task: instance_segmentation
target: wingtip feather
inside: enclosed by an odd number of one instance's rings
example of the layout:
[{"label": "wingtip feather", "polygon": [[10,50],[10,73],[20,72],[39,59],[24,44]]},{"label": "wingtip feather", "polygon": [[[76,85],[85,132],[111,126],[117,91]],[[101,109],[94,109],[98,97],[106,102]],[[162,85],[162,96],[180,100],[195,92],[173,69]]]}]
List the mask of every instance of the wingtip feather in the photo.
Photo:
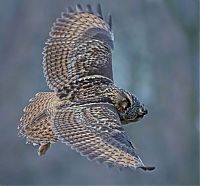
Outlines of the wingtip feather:
[{"label": "wingtip feather", "polygon": [[136,167],[142,169],[146,171],[152,171],[156,168],[153,166],[143,166],[139,167]]},{"label": "wingtip feather", "polygon": [[86,5],[86,10],[87,12],[92,14],[93,12],[92,6],[89,4]]},{"label": "wingtip feather", "polygon": [[98,2],[97,7],[97,13],[99,17],[103,19],[102,8],[101,10],[101,6]]}]

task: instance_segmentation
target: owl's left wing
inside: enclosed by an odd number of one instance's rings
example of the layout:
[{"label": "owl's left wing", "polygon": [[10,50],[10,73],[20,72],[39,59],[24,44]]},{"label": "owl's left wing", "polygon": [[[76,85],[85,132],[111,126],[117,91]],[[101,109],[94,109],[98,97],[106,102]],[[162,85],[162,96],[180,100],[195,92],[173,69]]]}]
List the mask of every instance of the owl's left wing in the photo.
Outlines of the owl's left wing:
[{"label": "owl's left wing", "polygon": [[80,106],[75,106],[63,108],[59,110],[55,113],[53,130],[58,137],[62,142],[71,146],[72,148],[77,150],[82,155],[87,156],[91,160],[95,159],[97,162],[106,163],[109,165],[116,165],[121,167],[140,168],[146,170],[151,170],[155,168],[151,167],[146,167],[136,153],[134,148],[130,140],[125,131],[121,126],[121,122],[116,110],[111,104],[105,103],[91,104],[87,104]]},{"label": "owl's left wing", "polygon": [[44,56],[43,66],[44,68],[44,72],[48,86],[55,91],[63,92],[61,91],[66,88],[67,85],[75,81],[80,78],[84,78],[88,76],[92,76],[94,75],[107,77],[111,80],[113,79],[112,66],[112,56],[111,52],[113,45],[113,35],[111,31],[111,16],[107,22],[103,17],[100,5],[97,6],[97,11],[93,11],[91,5],[87,5],[85,8],[78,4],[75,11],[71,8],[66,12],[62,14],[61,18],[57,19],[52,28],[50,33],[50,37],[47,42],[43,52]]}]

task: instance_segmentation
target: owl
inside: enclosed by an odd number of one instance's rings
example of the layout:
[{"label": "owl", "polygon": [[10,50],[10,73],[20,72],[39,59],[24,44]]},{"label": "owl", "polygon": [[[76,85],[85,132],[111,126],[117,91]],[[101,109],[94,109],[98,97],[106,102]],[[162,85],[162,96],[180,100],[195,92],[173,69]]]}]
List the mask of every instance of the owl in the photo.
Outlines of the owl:
[{"label": "owl", "polygon": [[31,143],[35,145],[39,145],[38,152],[39,155],[44,155],[50,146],[57,142],[61,142],[67,145],[89,159],[100,163],[104,163],[110,166],[114,166],[134,168],[140,168],[144,170],[153,170],[154,167],[144,165],[140,158],[136,153],[130,138],[122,126],[131,122],[135,122],[144,117],[147,113],[144,105],[139,102],[135,95],[116,86],[113,81],[112,62],[112,51],[114,44],[112,29],[112,20],[110,15],[104,18],[99,3],[94,11],[91,5],[83,6],[77,3],[76,8],[69,7],[67,12],[62,13],[61,17],[56,20],[52,27],[43,52],[43,69],[47,84],[52,91],[50,92],[41,92],[37,94],[31,99],[29,104],[24,108],[19,127],[19,135],[26,138],[27,143]]}]

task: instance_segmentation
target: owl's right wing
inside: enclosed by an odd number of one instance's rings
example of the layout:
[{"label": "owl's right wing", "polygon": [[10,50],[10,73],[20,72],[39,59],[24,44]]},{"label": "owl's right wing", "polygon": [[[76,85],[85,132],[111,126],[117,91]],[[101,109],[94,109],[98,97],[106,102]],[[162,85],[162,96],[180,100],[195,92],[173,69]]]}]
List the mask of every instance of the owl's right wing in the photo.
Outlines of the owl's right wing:
[{"label": "owl's right wing", "polygon": [[94,159],[98,162],[102,163],[104,162],[110,165],[116,165],[121,167],[140,168],[147,170],[152,170],[154,167],[146,167],[136,153],[130,139],[121,125],[120,119],[115,108],[111,104],[105,103],[93,103],[80,106],[74,106],[63,108],[59,110],[55,113],[53,125],[53,130],[56,135],[62,142],[68,145],[77,150],[80,154],[88,157],[88,159]]},{"label": "owl's right wing", "polygon": [[50,37],[46,43],[46,46],[43,51],[44,57],[43,63],[44,73],[48,86],[55,91],[61,91],[71,82],[73,82],[80,78],[84,78],[88,76],[99,75],[113,80],[111,52],[113,45],[113,38],[111,30],[111,16],[107,22],[103,18],[100,5],[97,6],[97,13],[95,13],[90,5],[87,5],[85,9],[80,5],[78,4],[75,10],[69,8],[68,12],[62,14],[62,17],[56,20],[54,24],[50,33]]}]

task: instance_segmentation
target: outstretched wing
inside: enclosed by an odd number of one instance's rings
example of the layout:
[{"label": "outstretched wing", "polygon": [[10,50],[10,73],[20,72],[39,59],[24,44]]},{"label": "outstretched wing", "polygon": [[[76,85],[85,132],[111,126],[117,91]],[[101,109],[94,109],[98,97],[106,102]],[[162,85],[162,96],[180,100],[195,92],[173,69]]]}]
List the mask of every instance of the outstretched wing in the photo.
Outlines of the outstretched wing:
[{"label": "outstretched wing", "polygon": [[63,108],[55,113],[53,130],[60,140],[64,143],[69,144],[73,148],[90,159],[94,159],[99,162],[105,162],[109,165],[117,165],[123,167],[128,167],[141,168],[145,170],[150,170],[154,167],[146,167],[142,162],[138,156],[136,155],[135,150],[129,138],[124,130],[121,126],[121,123],[117,112],[113,106],[107,103],[102,103],[96,104],[88,104],[80,106],[75,106]]},{"label": "outstretched wing", "polygon": [[102,15],[100,5],[97,6],[97,13],[94,13],[91,6],[89,5],[86,6],[85,10],[78,4],[75,11],[71,8],[69,8],[68,12],[62,14],[61,18],[57,19],[52,28],[50,33],[50,37],[47,42],[43,52],[44,56],[43,64],[44,72],[48,86],[55,91],[62,91],[66,85],[82,77],[93,75],[99,75],[104,76],[112,80],[113,79],[112,68],[112,61],[111,50],[113,46],[113,39],[111,31],[111,16],[108,22],[104,20]]},{"label": "outstretched wing", "polygon": [[57,141],[57,138],[52,130],[52,121],[50,117],[46,112],[47,109],[50,108],[53,103],[54,102],[58,100],[58,98],[54,92],[43,92],[36,94],[30,101],[29,105],[24,108],[24,113],[20,121],[21,122],[18,128],[19,130],[19,136],[21,136],[26,137],[27,141],[32,143],[39,144],[52,143]]}]

